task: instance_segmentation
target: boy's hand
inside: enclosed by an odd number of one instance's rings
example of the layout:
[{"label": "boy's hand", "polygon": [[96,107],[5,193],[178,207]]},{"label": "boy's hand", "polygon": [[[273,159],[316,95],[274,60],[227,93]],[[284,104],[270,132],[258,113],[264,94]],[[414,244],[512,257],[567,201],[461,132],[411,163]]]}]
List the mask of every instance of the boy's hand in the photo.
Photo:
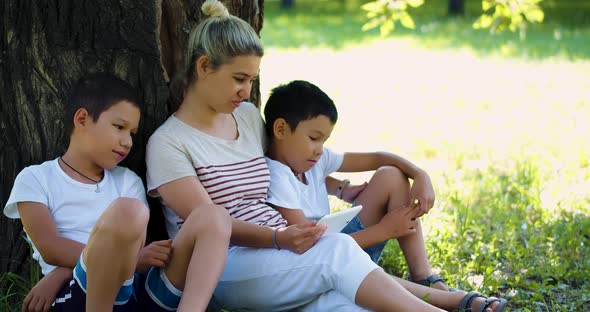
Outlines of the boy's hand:
[{"label": "boy's hand", "polygon": [[276,236],[278,245],[283,249],[287,249],[299,254],[303,253],[310,249],[324,233],[327,229],[327,225],[318,225],[317,227],[315,222],[311,222],[304,224],[298,224],[279,229]]},{"label": "boy's hand", "polygon": [[58,267],[42,278],[30,291],[23,301],[22,306],[22,311],[25,312],[41,311],[45,312],[50,311],[51,306],[55,299],[57,294],[64,284],[72,278],[72,269],[62,267]]},{"label": "boy's hand", "polygon": [[416,209],[411,206],[406,206],[386,213],[377,225],[381,228],[387,239],[399,238],[416,232],[417,221],[416,220]]},{"label": "boy's hand", "polygon": [[138,260],[136,268],[136,272],[143,272],[147,271],[150,267],[154,266],[161,267],[165,267],[169,261],[172,250],[172,240],[167,240],[155,241],[141,249],[141,250],[138,256]]},{"label": "boy's hand", "polygon": [[349,203],[353,203],[354,201],[358,196],[365,188],[368,184],[367,182],[362,183],[364,184],[358,185],[349,185],[345,187],[342,193],[342,200]]},{"label": "boy's hand", "polygon": [[435,195],[433,187],[429,175],[424,171],[420,171],[420,174],[416,175],[413,180],[414,180],[410,191],[410,206],[417,210],[416,217],[420,217],[429,212],[429,210],[433,207],[435,199]]}]

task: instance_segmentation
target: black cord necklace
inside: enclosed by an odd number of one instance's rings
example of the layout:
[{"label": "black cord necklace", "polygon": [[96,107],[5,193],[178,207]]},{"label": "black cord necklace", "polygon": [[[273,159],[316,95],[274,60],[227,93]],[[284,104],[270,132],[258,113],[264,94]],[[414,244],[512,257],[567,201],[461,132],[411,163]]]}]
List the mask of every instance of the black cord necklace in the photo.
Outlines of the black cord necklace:
[{"label": "black cord necklace", "polygon": [[97,193],[100,192],[99,184],[102,180],[104,177],[104,175],[98,180],[93,179],[85,175],[79,171],[74,168],[65,161],[61,155],[59,159],[61,160],[62,164],[63,163],[68,167],[83,177],[95,183],[96,184],[96,188],[95,192]]}]

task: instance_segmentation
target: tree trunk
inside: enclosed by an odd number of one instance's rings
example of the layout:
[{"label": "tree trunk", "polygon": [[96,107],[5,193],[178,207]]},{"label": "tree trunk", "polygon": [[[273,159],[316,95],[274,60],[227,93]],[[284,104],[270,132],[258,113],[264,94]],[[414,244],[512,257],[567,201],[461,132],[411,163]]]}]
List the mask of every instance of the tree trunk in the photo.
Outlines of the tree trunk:
[{"label": "tree trunk", "polygon": [[449,0],[449,4],[448,9],[449,15],[453,16],[462,15],[464,14],[464,1],[462,0]]},{"label": "tree trunk", "polygon": [[[123,164],[145,177],[145,145],[150,135],[169,115],[173,109],[168,103],[168,80],[181,68],[189,30],[204,18],[199,8],[204,0],[170,0],[160,1],[108,0],[97,1],[57,0],[4,0],[0,6],[0,54],[0,130],[0,208],[4,207],[8,199],[15,177],[24,167],[63,155],[69,141],[64,132],[63,106],[67,93],[74,82],[86,73],[103,71],[113,73],[128,81],[138,89],[145,106],[143,110],[140,131],[135,139],[133,151]],[[7,219],[3,214],[0,218],[0,274],[8,271],[26,275],[28,268],[29,247],[25,242],[20,221]],[[262,28],[263,14],[263,0],[226,0],[225,3],[231,13],[247,21],[258,31]],[[160,208],[155,206],[150,230],[151,238],[159,238],[164,233]],[[258,105],[260,96],[258,85],[254,85],[251,100]]]}]

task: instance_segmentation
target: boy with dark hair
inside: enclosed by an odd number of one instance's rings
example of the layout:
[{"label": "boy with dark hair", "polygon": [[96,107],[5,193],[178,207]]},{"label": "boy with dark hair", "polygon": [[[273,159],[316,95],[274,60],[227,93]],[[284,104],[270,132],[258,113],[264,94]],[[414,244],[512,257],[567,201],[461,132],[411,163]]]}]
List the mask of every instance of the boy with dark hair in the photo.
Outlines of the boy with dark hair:
[{"label": "boy with dark hair", "polygon": [[11,218],[20,218],[33,250],[33,258],[39,262],[44,277],[23,302],[23,311],[48,311],[53,299],[56,311],[169,311],[185,307],[205,309],[219,276],[206,266],[215,261],[222,267],[229,241],[230,221],[226,215],[213,210],[203,209],[206,221],[199,221],[203,216],[186,221],[183,235],[178,235],[174,241],[158,241],[144,247],[149,212],[141,179],[129,169],[116,166],[129,154],[140,119],[141,104],[134,90],[127,82],[108,74],[94,74],[78,80],[66,105],[66,128],[70,137],[68,149],[62,157],[23,169],[16,178],[10,197],[4,209],[4,214]]},{"label": "boy with dark hair", "polygon": [[[267,161],[271,175],[268,202],[281,212],[289,224],[305,223],[309,220],[317,220],[330,213],[328,194],[334,195],[356,205],[362,205],[364,209],[341,231],[352,236],[376,263],[387,241],[394,238],[398,239],[408,265],[411,277],[421,284],[445,290],[450,290],[439,276],[432,273],[426,254],[419,217],[428,212],[434,201],[434,193],[429,177],[424,171],[397,155],[384,152],[338,154],[322,146],[329,137],[338,118],[335,104],[320,88],[306,81],[295,81],[273,89],[264,109],[267,131],[271,141],[267,153]],[[350,186],[348,180],[340,181],[328,177],[333,172],[359,172],[377,170],[368,184]],[[410,188],[408,177],[415,180]]]}]

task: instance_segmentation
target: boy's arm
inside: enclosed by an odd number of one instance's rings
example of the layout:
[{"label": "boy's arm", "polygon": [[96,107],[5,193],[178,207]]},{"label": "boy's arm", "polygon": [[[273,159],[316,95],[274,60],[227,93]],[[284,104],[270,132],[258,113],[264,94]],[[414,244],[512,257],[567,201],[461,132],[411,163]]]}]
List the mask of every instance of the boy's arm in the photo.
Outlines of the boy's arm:
[{"label": "boy's arm", "polygon": [[416,231],[417,222],[415,217],[415,209],[410,206],[405,206],[387,213],[378,223],[368,227],[363,230],[349,234],[357,243],[362,248],[366,248],[389,239],[398,238],[415,233]]},{"label": "boy's arm", "polygon": [[334,196],[336,195],[338,187],[342,182],[342,180],[339,180],[330,176],[328,176],[325,181],[326,185],[327,193]]},{"label": "boy's arm", "polygon": [[393,166],[399,169],[408,177],[414,181],[410,190],[410,200],[409,204],[420,207],[419,217],[426,213],[433,207],[435,198],[434,190],[430,178],[426,172],[419,168],[409,161],[395,154],[386,152],[376,152],[372,153],[344,153],[343,161],[338,171],[341,172],[358,172],[362,171],[375,170],[383,166]]},{"label": "boy's arm", "polygon": [[412,179],[424,173],[425,172],[409,161],[395,154],[386,152],[375,152],[371,153],[344,153],[343,161],[340,167],[337,171],[340,172],[358,172],[375,170],[383,166],[393,166],[398,168],[407,176]]},{"label": "boy's arm", "polygon": [[19,202],[17,205],[18,210],[23,226],[29,237],[43,258],[46,263],[59,267],[74,268],[85,245],[73,240],[61,237],[47,206],[43,204],[35,202]]},{"label": "boy's arm", "polygon": [[22,312],[35,311],[49,311],[52,304],[55,300],[57,294],[66,282],[71,281],[73,274],[73,269],[62,267],[57,267],[41,279],[30,291],[23,301],[22,306]]},{"label": "boy's arm", "polygon": [[[361,192],[363,191],[368,184],[367,181],[359,185],[351,185],[348,180],[339,180],[330,176],[328,176],[325,181],[328,195],[332,195],[338,197],[344,201],[349,203],[353,203]],[[338,191],[339,188],[342,188],[342,190]]]}]

